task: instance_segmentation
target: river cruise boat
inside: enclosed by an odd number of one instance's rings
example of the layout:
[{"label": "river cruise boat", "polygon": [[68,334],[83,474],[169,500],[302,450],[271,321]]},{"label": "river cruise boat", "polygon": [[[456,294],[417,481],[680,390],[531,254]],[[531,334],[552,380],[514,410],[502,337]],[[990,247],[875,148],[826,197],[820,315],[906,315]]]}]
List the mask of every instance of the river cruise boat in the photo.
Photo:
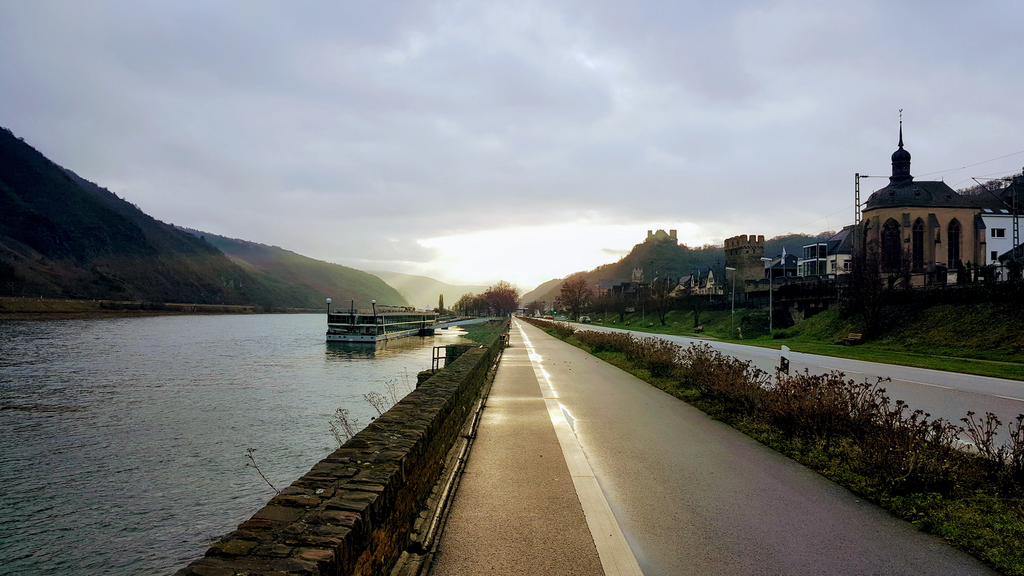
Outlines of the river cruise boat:
[{"label": "river cruise boat", "polygon": [[378,305],[374,304],[373,310],[353,309],[338,311],[328,311],[326,342],[360,342],[375,343],[415,335],[432,335],[437,323],[436,312],[428,310],[418,310],[412,307],[390,306]]}]

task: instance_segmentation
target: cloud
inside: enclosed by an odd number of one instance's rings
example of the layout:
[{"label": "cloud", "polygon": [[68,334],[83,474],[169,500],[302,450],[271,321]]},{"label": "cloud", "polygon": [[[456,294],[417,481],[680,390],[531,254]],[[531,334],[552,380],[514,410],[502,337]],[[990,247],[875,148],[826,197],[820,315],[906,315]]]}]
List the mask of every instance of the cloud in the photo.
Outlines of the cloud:
[{"label": "cloud", "polygon": [[[0,122],[58,162],[120,194],[162,220],[282,246],[311,256],[353,265],[431,274],[450,281],[480,281],[483,269],[456,257],[459,238],[503,251],[509,237],[487,231],[554,229],[570,224],[607,260],[639,239],[658,222],[692,223],[697,243],[743,233],[813,232],[852,221],[852,173],[886,173],[896,135],[897,109],[905,109],[905,135],[915,174],[950,174],[950,183],[1020,167],[1017,157],[954,173],[950,169],[1017,152],[1022,125],[1014,96],[1024,89],[1016,70],[1021,41],[1012,27],[1024,10],[1009,3],[903,3],[778,0],[770,2],[563,2],[243,3],[32,2],[0,4]],[[592,257],[554,248],[549,274],[557,276],[588,267]],[[634,227],[614,245],[586,231],[604,226]],[[539,267],[514,258],[504,266]]]}]

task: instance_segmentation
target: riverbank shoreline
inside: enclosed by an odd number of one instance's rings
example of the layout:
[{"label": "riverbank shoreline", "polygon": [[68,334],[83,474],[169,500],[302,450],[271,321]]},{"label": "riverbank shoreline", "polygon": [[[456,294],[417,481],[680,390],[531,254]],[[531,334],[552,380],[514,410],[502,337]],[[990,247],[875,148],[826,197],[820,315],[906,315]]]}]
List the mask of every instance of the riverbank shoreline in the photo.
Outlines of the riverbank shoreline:
[{"label": "riverbank shoreline", "polygon": [[165,303],[134,301],[54,299],[36,298],[0,297],[0,320],[57,320],[138,317],[176,315],[245,314],[290,313],[324,313],[326,310],[306,309],[276,309],[268,310],[261,306],[179,303]]}]

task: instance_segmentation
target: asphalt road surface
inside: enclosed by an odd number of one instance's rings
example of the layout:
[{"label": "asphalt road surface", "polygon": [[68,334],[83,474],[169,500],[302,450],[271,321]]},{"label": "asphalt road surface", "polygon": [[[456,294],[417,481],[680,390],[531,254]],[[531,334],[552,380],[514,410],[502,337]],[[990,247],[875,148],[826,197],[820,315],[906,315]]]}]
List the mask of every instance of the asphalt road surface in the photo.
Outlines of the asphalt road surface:
[{"label": "asphalt road surface", "polygon": [[994,574],[981,563],[855,496],[827,480],[671,396],[610,365],[527,324],[518,322],[539,373],[554,392],[644,575],[736,575],[778,574],[807,575]]},{"label": "asphalt road surface", "polygon": [[[893,381],[882,384],[891,400],[904,400],[912,410],[920,409],[930,414],[933,419],[942,418],[959,425],[969,410],[982,417],[987,412],[995,413],[1005,425],[997,440],[1005,441],[1007,437],[1005,426],[1020,414],[1024,413],[1024,381],[1019,381],[879,363],[802,353],[790,352],[790,373],[807,370],[814,374],[821,374],[835,370],[841,371],[849,378],[859,381],[875,382],[878,377],[889,377]],[[578,329],[628,332],[637,337],[654,336],[677,343],[685,347],[693,343],[706,343],[721,352],[749,362],[761,369],[773,374],[779,363],[780,351],[761,347],[676,336],[653,334],[585,324],[574,324]]]}]

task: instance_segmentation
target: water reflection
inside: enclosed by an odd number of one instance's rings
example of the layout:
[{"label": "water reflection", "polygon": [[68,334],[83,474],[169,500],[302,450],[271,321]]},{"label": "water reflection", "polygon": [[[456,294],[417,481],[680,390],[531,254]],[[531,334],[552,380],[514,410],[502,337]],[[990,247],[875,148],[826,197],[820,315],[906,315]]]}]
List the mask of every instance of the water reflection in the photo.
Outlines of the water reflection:
[{"label": "water reflection", "polygon": [[31,322],[0,322],[0,506],[0,574],[167,574],[202,555],[211,540],[232,530],[273,496],[261,479],[243,466],[246,448],[255,448],[262,469],[276,484],[287,485],[338,446],[327,428],[329,418],[339,406],[352,410],[353,418],[365,423],[376,413],[362,398],[369,391],[382,391],[387,383],[429,368],[432,347],[458,341],[461,330],[440,330],[434,338],[410,337],[370,347],[323,341],[323,315],[265,315],[259,316],[167,317]]},{"label": "water reflection", "polygon": [[413,336],[374,343],[332,342],[325,342],[325,359],[329,362],[347,362],[356,359],[386,358],[426,349],[432,350],[436,346],[441,346],[460,341],[465,334],[463,329],[456,327],[452,327],[447,329],[437,330],[433,337],[427,337]]}]

